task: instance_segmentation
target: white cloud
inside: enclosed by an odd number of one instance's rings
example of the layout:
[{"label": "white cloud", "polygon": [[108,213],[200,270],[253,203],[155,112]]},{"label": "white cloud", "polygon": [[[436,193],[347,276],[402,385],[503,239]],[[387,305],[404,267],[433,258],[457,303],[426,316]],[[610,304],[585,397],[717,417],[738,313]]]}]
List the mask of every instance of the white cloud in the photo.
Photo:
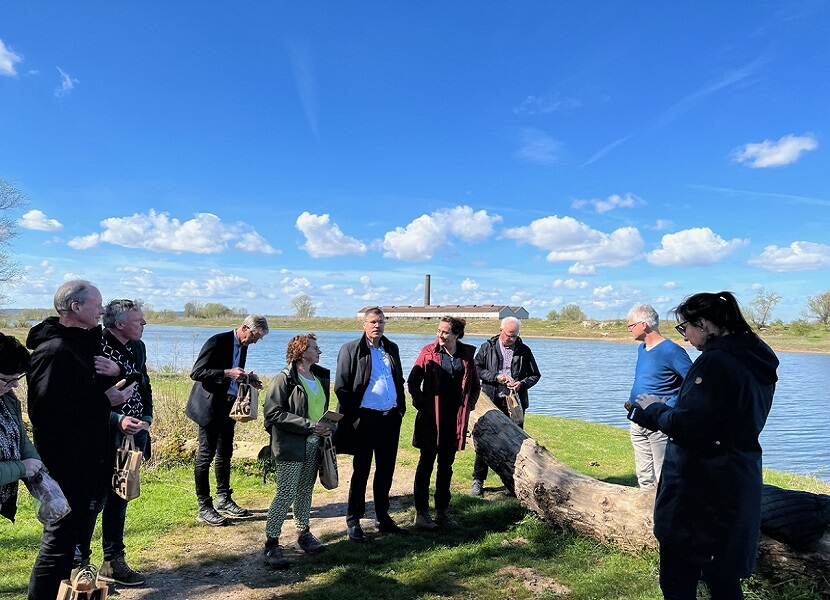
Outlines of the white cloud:
[{"label": "white cloud", "polygon": [[631,227],[620,228],[608,234],[591,228],[587,225],[571,217],[559,217],[554,215],[535,220],[527,226],[505,230],[505,236],[516,240],[520,243],[528,243],[540,249],[548,250],[547,260],[551,262],[573,261],[584,266],[621,266],[629,264],[641,255],[644,243],[638,229]]},{"label": "white cloud", "polygon": [[312,258],[330,257],[357,254],[364,254],[367,250],[366,244],[354,238],[345,235],[337,224],[330,221],[329,214],[317,215],[306,211],[299,215],[295,224],[296,228],[304,234],[306,241],[302,247]]},{"label": "white cloud", "polygon": [[680,286],[677,282],[673,281],[668,281],[663,284],[664,289],[669,289],[671,290],[676,289]]},{"label": "white cloud", "polygon": [[22,62],[23,58],[19,55],[6,46],[2,39],[0,39],[0,76],[8,76],[12,77],[17,76],[16,65]]},{"label": "white cloud", "polygon": [[597,213],[602,214],[609,212],[617,208],[633,208],[646,203],[637,196],[631,193],[627,193],[621,196],[617,194],[613,194],[606,199],[580,199],[573,201],[572,206],[577,209],[583,208],[587,206],[592,206]]},{"label": "white cloud", "polygon": [[101,237],[98,233],[94,233],[87,235],[73,238],[68,242],[68,246],[77,250],[85,250],[96,246],[101,242]]},{"label": "white cloud", "polygon": [[311,282],[305,277],[286,277],[281,282],[283,293],[290,296],[295,296],[301,293],[307,292],[311,287]]},{"label": "white cloud", "polygon": [[672,301],[672,297],[668,296],[658,296],[655,300],[656,305],[657,304],[664,304],[669,303]]},{"label": "white cloud", "polygon": [[649,262],[658,266],[698,266],[714,264],[722,260],[739,248],[748,244],[749,240],[736,238],[728,241],[715,234],[709,227],[703,228],[693,228],[662,236],[661,247],[651,252],[647,257]]},{"label": "white cloud", "polygon": [[593,296],[597,298],[604,298],[608,296],[614,291],[614,286],[609,284],[609,285],[593,288]]},{"label": "white cloud", "polygon": [[595,275],[597,273],[595,265],[586,265],[578,262],[568,267],[568,273],[572,275],[587,276]]},{"label": "white cloud", "polygon": [[795,163],[804,152],[815,150],[818,146],[818,141],[814,136],[807,134],[800,136],[790,134],[782,137],[777,141],[767,140],[757,143],[748,143],[733,152],[733,161],[755,168],[781,167]]},{"label": "white cloud", "polygon": [[791,243],[789,247],[781,247],[774,245],[767,246],[759,256],[750,260],[749,264],[771,271],[778,272],[816,270],[830,267],[830,245],[801,241],[796,241]]},{"label": "white cloud", "polygon": [[371,285],[371,279],[368,275],[364,275],[359,278],[360,283],[365,286],[367,286]]},{"label": "white cloud", "polygon": [[561,144],[545,132],[536,129],[528,128],[522,130],[521,137],[521,144],[516,153],[516,157],[524,161],[539,164],[548,165],[557,162]]},{"label": "white cloud", "polygon": [[40,231],[52,232],[60,230],[64,227],[58,220],[48,218],[46,214],[42,211],[37,209],[33,209],[25,213],[19,221],[20,226],[26,229]]},{"label": "white cloud", "polygon": [[671,229],[674,225],[673,221],[666,219],[657,219],[653,228],[654,230],[659,231],[664,231],[668,229]]},{"label": "white cloud", "polygon": [[548,114],[560,110],[580,107],[581,103],[577,100],[572,98],[562,98],[559,93],[536,96],[537,95],[529,95],[514,109],[514,113],[531,115],[540,114]]},{"label": "white cloud", "polygon": [[552,285],[556,288],[564,288],[572,290],[579,289],[586,289],[589,285],[587,281],[581,281],[573,279],[556,279]]},{"label": "white cloud", "polygon": [[75,85],[79,83],[79,80],[73,77],[64,71],[60,67],[56,67],[61,79],[60,86],[56,88],[54,92],[55,96],[60,97],[69,93],[74,89]]},{"label": "white cloud", "polygon": [[325,284],[320,287],[321,290],[326,291],[331,291],[335,289],[337,285],[333,284]]},{"label": "white cloud", "polygon": [[493,234],[495,224],[502,220],[502,216],[489,214],[484,210],[475,211],[466,205],[422,215],[411,222],[405,227],[399,227],[385,234],[382,245],[384,252],[384,256],[407,261],[429,260],[434,256],[435,252],[448,242],[453,236],[467,243],[481,242]]},{"label": "white cloud", "polygon": [[249,225],[242,222],[231,224],[223,222],[218,216],[210,213],[198,213],[192,219],[182,222],[163,212],[159,213],[151,209],[148,214],[136,213],[128,217],[112,217],[101,221],[102,232],[74,238],[67,244],[74,249],[87,249],[103,242],[129,248],[136,248],[159,252],[210,254],[220,253],[228,249],[230,243],[239,250],[269,254],[275,254],[279,252],[267,243],[264,238]]},{"label": "white cloud", "polygon": [[463,282],[460,285],[461,289],[466,292],[471,292],[476,290],[479,288],[479,284],[474,280],[470,278],[465,278]]}]

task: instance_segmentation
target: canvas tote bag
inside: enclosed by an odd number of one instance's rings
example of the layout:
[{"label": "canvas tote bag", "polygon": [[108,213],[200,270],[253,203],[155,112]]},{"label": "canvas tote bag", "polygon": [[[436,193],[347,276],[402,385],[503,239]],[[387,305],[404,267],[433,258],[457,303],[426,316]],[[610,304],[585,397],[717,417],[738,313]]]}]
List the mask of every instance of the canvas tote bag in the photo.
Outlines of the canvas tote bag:
[{"label": "canvas tote bag", "polygon": [[339,484],[339,480],[336,451],[332,439],[332,435],[323,436],[320,446],[320,452],[319,475],[321,484],[327,489],[330,490],[337,488]]},{"label": "canvas tote bag", "polygon": [[524,412],[522,408],[521,403],[515,391],[511,390],[506,399],[506,402],[510,419],[517,425],[521,427],[524,422]]},{"label": "canvas tote bag", "polygon": [[136,446],[133,435],[125,435],[121,445],[116,451],[114,470],[112,480],[112,486],[114,493],[125,500],[130,501],[140,496],[140,468],[143,461],[143,453]]},{"label": "canvas tote bag", "polygon": [[236,399],[233,404],[230,411],[229,416],[233,419],[239,422],[249,422],[257,419],[258,415],[259,401],[258,397],[259,393],[258,389],[247,383],[240,383]]}]

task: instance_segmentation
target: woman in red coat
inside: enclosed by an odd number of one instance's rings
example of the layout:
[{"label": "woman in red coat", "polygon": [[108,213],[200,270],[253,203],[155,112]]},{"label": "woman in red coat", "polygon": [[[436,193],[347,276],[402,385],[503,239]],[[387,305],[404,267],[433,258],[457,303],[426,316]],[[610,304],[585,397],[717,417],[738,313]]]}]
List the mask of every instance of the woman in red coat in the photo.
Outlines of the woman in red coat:
[{"label": "woman in red coat", "polygon": [[[459,341],[464,336],[465,319],[444,316],[439,322],[436,341],[423,348],[408,378],[408,388],[417,413],[412,444],[421,451],[414,483],[414,495],[417,514],[414,526],[425,529],[434,529],[453,525],[448,514],[452,468],[456,452],[464,449],[469,417],[480,392],[480,385],[474,361],[475,348]],[[429,483],[437,459],[437,467],[435,501],[436,521],[432,520],[429,513]]]}]

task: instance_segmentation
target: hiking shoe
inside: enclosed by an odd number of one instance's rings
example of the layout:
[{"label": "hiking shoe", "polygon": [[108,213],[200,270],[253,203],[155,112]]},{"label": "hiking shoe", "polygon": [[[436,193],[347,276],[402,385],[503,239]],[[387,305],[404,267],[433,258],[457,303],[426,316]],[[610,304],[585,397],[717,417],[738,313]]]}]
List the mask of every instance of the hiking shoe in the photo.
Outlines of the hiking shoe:
[{"label": "hiking shoe", "polygon": [[234,518],[246,518],[251,516],[251,512],[238,506],[230,496],[218,497],[215,507],[216,511],[227,517]]},{"label": "hiking shoe", "polygon": [[428,512],[417,512],[414,522],[414,526],[419,529],[432,531],[437,529],[438,525],[433,521]]},{"label": "hiking shoe", "polygon": [[482,497],[484,493],[483,488],[483,482],[479,480],[474,479],[471,487],[470,494],[476,497]]},{"label": "hiking shoe", "polygon": [[325,547],[310,531],[308,527],[298,534],[297,544],[303,551],[309,554],[316,554],[324,551]]},{"label": "hiking shoe", "polygon": [[409,535],[409,532],[397,525],[393,519],[387,515],[386,515],[381,518],[377,519],[375,523],[379,532],[389,534]]},{"label": "hiking shoe", "polygon": [[366,541],[365,535],[359,522],[351,523],[347,522],[347,529],[348,537],[350,541],[357,542],[361,543]]},{"label": "hiking shoe", "polygon": [[225,526],[229,524],[228,520],[217,512],[211,505],[207,505],[200,507],[197,516],[198,521],[214,527]]},{"label": "hiking shoe", "polygon": [[94,566],[90,564],[83,564],[73,568],[69,576],[75,590],[81,592],[93,592],[96,588],[97,576],[97,572]]},{"label": "hiking shoe", "polygon": [[437,510],[435,522],[437,526],[443,529],[452,529],[458,527],[458,523],[450,516],[447,510]]},{"label": "hiking shoe", "polygon": [[98,572],[98,578],[103,581],[107,582],[116,583],[125,586],[139,586],[145,583],[146,577],[142,574],[134,570],[127,564],[124,555],[113,558],[111,561],[104,561]]},{"label": "hiking shoe", "polygon": [[287,569],[290,565],[290,561],[284,556],[283,551],[278,542],[278,538],[270,538],[266,540],[264,552],[264,559],[266,566],[276,570],[282,570]]}]

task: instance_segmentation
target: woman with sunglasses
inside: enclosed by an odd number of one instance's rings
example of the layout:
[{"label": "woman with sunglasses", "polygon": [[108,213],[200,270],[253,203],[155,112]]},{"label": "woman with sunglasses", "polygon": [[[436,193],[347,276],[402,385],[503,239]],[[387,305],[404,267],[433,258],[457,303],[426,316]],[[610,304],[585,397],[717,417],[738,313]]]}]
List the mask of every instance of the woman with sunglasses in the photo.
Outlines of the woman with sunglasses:
[{"label": "woman with sunglasses", "polygon": [[647,396],[626,404],[629,419],[646,428],[665,432],[669,439],[655,503],[654,532],[660,544],[660,583],[665,599],[694,600],[699,579],[706,583],[713,600],[743,599],[740,580],[753,572],[759,539],[762,481],[762,450],[758,440],[771,407],[777,376],[778,359],[772,350],[753,332],[741,313],[735,297],[729,292],[695,294],[682,302],[674,311],[679,323],[676,329],[701,353],[688,372],[673,408],[661,403],[657,397]]},{"label": "woman with sunglasses", "polygon": [[38,454],[27,435],[23,424],[20,404],[14,392],[29,366],[29,352],[14,338],[0,333],[0,514],[13,522],[16,511],[18,484],[20,480],[34,476],[43,466]]}]

